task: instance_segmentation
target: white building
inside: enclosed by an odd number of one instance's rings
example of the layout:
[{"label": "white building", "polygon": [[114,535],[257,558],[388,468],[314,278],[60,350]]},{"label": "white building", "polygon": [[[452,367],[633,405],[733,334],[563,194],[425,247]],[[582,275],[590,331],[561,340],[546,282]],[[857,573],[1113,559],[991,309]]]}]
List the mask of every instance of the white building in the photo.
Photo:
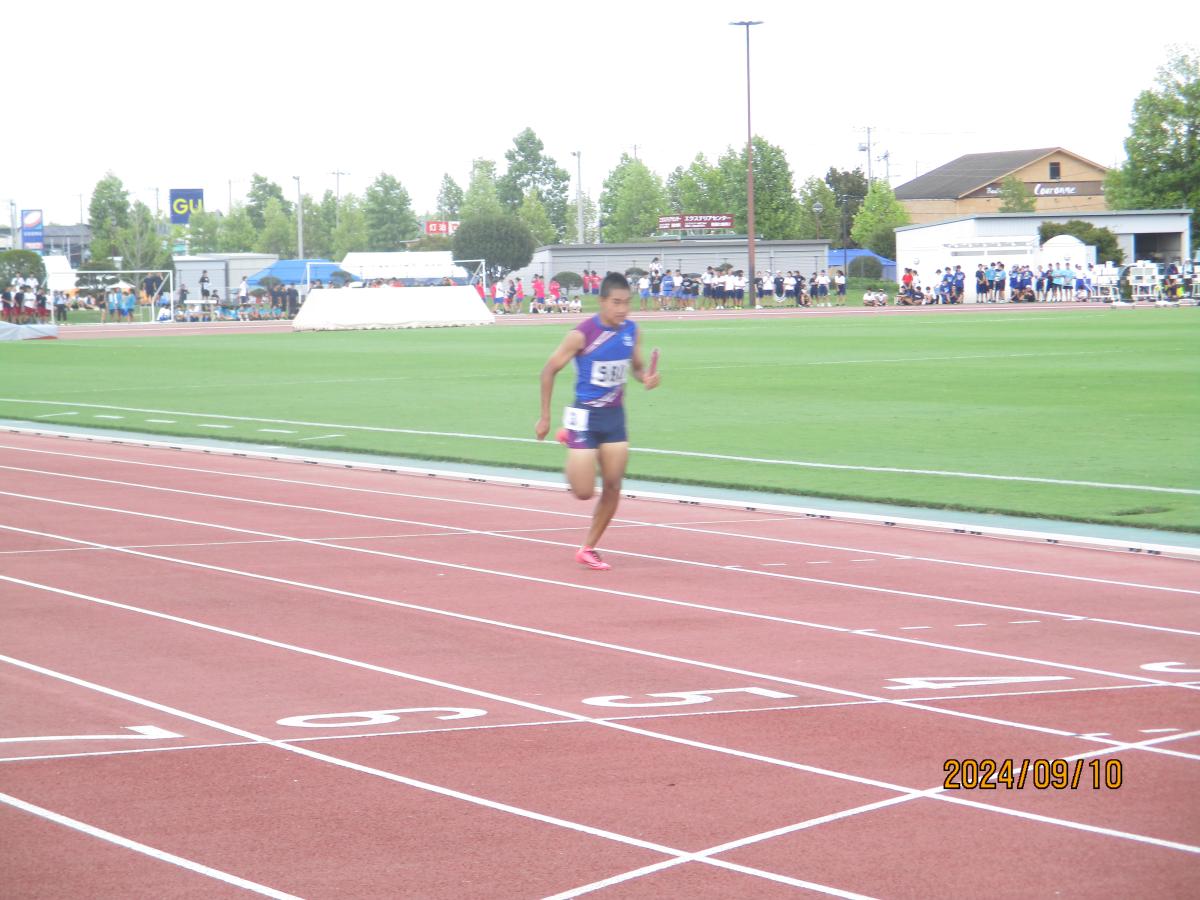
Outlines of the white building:
[{"label": "white building", "polygon": [[[1162,263],[1185,261],[1193,257],[1190,242],[1190,209],[1077,212],[1059,214],[1027,213],[988,214],[962,217],[934,223],[905,226],[896,229],[898,276],[906,269],[916,269],[927,281],[935,270],[958,265],[970,273],[979,263],[1002,262],[1007,266],[1068,262],[1060,257],[1043,260],[1038,233],[1039,226],[1046,222],[1084,221],[1113,231],[1125,256],[1125,265],[1144,259]],[[1070,263],[1085,263],[1090,260],[1080,259]]]}]

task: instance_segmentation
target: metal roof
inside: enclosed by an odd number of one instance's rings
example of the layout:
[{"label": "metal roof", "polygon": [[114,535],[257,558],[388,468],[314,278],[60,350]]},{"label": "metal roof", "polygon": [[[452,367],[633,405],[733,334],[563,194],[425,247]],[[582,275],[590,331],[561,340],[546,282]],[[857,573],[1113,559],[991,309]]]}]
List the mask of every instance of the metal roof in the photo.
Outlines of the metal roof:
[{"label": "metal roof", "polygon": [[898,187],[895,191],[896,198],[902,200],[933,199],[955,200],[996,181],[1055,152],[1062,152],[1089,163],[1081,157],[1059,147],[1037,149],[967,154]]}]

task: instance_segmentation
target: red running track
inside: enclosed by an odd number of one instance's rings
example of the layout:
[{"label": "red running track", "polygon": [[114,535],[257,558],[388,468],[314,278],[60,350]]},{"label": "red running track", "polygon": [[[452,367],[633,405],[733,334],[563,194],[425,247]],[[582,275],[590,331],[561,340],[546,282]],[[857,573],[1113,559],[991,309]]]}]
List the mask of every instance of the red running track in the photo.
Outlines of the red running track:
[{"label": "red running track", "polygon": [[[352,896],[356,897],[735,896],[1193,896],[1200,870],[1200,567],[1192,561],[644,501],[625,501],[604,545],[614,570],[592,573],[571,561],[591,511],[562,492],[10,434],[0,436],[0,857],[6,896]],[[1038,788],[1048,769],[1030,767],[1023,787],[944,789],[947,759],[1056,760],[1077,786]]]}]

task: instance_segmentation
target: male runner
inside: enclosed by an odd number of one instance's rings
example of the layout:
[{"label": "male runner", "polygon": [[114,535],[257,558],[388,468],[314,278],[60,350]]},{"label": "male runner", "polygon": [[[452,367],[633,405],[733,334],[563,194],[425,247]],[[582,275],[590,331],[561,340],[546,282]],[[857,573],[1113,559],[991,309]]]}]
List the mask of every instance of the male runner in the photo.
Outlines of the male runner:
[{"label": "male runner", "polygon": [[614,515],[619,502],[621,485],[629,454],[623,400],[625,384],[630,373],[649,390],[659,385],[659,374],[646,371],[640,349],[640,330],[629,318],[631,290],[627,279],[621,273],[609,273],[603,280],[599,296],[600,312],[568,333],[541,371],[541,414],[535,426],[536,439],[543,440],[549,432],[552,391],[556,374],[574,358],[577,370],[574,406],[566,408],[563,427],[556,437],[568,447],[566,474],[573,495],[584,501],[594,496],[597,464],[602,477],[602,489],[585,542],[576,554],[576,561],[594,570],[611,569],[594,548]]}]

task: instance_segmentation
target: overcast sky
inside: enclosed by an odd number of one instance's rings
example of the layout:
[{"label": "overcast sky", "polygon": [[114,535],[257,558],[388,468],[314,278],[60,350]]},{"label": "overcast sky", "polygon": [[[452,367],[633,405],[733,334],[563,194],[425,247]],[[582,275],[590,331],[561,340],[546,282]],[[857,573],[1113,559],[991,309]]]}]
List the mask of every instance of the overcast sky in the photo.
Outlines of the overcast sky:
[{"label": "overcast sky", "polygon": [[967,152],[1061,146],[1105,165],[1120,164],[1134,96],[1150,85],[1173,37],[1168,26],[1138,22],[1134,8],[1119,8],[1126,20],[1070,2],[1011,0],[1001,4],[860,2],[818,4],[761,0],[609,0],[601,5],[557,2],[342,2],[316,5],[251,0],[177,4],[60,0],[54,3],[11,3],[5,9],[8,55],[12,126],[0,151],[0,200],[45,210],[47,223],[73,224],[105,171],[117,173],[133,197],[154,206],[157,187],[164,212],[170,187],[203,187],[209,209],[226,209],[230,179],[235,200],[245,195],[252,172],[261,172],[294,196],[297,174],[305,192],[319,197],[342,170],[341,191],[360,193],[383,170],[396,176],[411,193],[417,214],[431,210],[444,172],[465,187],[472,158],[483,155],[501,163],[515,133],[531,126],[575,183],[574,149],[582,152],[583,185],[594,197],[622,152],[635,153],[662,176],[702,151],[711,159],[745,139],[745,32],[729,21],[763,19],[752,31],[753,130],[786,151],[797,184],[829,167],[865,166],[866,126],[873,126],[874,156],[890,152],[893,186]]}]

